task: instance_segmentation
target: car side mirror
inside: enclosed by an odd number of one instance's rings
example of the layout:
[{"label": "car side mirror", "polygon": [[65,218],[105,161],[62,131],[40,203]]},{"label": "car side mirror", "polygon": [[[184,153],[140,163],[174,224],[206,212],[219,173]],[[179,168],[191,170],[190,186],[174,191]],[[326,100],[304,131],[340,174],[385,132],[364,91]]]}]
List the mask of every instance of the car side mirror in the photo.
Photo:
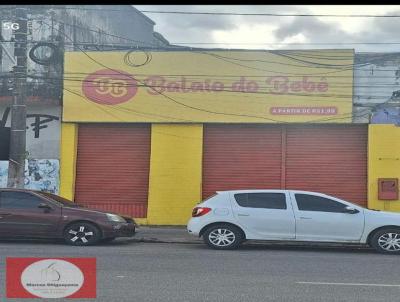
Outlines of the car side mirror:
[{"label": "car side mirror", "polygon": [[45,203],[40,203],[38,206],[38,208],[43,209],[47,212],[53,209],[51,206]]},{"label": "car side mirror", "polygon": [[360,212],[359,210],[350,206],[346,206],[343,211],[345,213],[351,214],[355,214]]}]

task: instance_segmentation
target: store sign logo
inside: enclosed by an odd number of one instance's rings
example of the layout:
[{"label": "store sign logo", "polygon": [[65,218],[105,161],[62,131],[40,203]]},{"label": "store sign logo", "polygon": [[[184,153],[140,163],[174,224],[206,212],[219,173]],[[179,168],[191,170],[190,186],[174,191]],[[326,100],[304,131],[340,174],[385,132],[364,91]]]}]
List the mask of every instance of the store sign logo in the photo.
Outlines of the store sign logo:
[{"label": "store sign logo", "polygon": [[83,82],[82,89],[85,96],[90,100],[96,103],[106,105],[114,105],[126,102],[132,99],[136,94],[138,89],[137,86],[137,81],[128,73],[121,71],[107,69],[103,69],[95,72],[86,77]]},{"label": "store sign logo", "polygon": [[96,298],[96,258],[91,258],[7,258],[7,298]]}]

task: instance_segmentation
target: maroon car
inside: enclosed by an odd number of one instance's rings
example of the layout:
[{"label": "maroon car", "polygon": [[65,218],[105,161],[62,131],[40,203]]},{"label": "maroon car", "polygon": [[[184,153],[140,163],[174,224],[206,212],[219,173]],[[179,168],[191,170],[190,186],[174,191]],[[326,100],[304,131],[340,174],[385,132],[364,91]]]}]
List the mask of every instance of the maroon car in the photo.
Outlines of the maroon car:
[{"label": "maroon car", "polygon": [[92,245],[100,241],[110,241],[118,237],[129,237],[134,236],[137,225],[132,218],[120,216],[116,214],[82,208],[78,205],[68,200],[53,194],[38,191],[14,189],[0,189],[0,238],[63,238],[68,244],[81,246],[88,245]]}]

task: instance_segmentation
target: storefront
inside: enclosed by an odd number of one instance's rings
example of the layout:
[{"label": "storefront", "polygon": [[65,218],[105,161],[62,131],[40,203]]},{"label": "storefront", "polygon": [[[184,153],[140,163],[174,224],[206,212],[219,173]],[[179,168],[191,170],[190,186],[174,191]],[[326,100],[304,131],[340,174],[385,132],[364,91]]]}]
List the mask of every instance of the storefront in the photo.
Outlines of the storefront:
[{"label": "storefront", "polygon": [[[368,124],[352,124],[352,85],[353,73],[351,67],[354,54],[352,50],[328,50],[324,51],[308,51],[311,62],[303,63],[296,57],[297,53],[281,55],[258,51],[227,51],[200,53],[195,51],[151,52],[151,62],[146,62],[149,53],[137,52],[135,59],[144,63],[138,67],[123,65],[125,53],[103,52],[88,53],[96,60],[90,60],[81,53],[67,53],[66,58],[66,71],[61,151],[61,195],[92,207],[123,213],[137,218],[140,223],[180,225],[187,223],[193,206],[202,199],[219,190],[253,188],[279,188],[316,191],[334,195],[365,206],[368,200]],[[73,84],[67,77],[75,73]],[[76,84],[77,76],[81,78],[81,87]],[[335,65],[329,66],[331,58],[335,58]],[[107,65],[108,69],[98,65],[96,61]]]}]

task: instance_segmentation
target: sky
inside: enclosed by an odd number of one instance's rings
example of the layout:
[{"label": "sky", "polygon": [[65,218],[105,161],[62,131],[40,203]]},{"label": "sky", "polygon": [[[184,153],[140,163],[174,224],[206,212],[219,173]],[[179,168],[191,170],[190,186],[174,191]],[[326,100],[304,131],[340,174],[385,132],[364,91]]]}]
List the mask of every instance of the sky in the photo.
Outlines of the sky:
[{"label": "sky", "polygon": [[[381,18],[317,17],[313,16],[309,17],[241,16],[213,15],[185,15],[144,13],[151,19],[156,22],[155,30],[163,35],[171,44],[178,43],[190,43],[184,46],[203,47],[255,49],[296,49],[339,48],[355,49],[356,52],[396,52],[400,50],[400,39],[399,33],[400,25],[400,18]],[[400,15],[400,5],[134,5],[138,10],[170,11],[213,12],[248,13],[306,14],[337,14]],[[399,42],[397,45],[346,44],[320,45],[308,45],[302,44],[290,45],[290,43],[363,43],[361,42],[380,43]],[[194,43],[218,43],[206,45]]]}]

